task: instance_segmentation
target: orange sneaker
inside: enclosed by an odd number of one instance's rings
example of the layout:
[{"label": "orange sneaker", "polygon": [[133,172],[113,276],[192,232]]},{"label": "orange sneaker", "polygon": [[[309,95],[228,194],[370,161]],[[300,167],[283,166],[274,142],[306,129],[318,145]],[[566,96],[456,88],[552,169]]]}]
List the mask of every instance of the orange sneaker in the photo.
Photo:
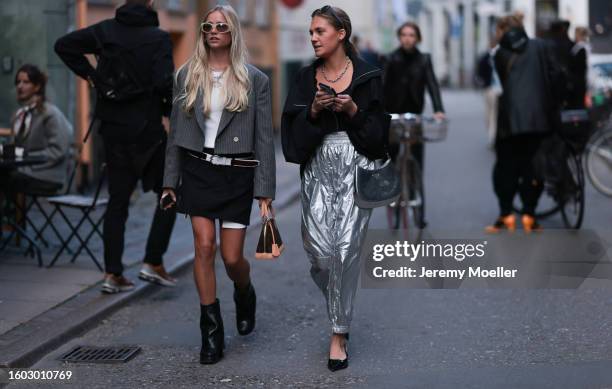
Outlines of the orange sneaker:
[{"label": "orange sneaker", "polygon": [[500,217],[496,220],[494,224],[485,227],[485,232],[490,233],[498,233],[503,230],[507,230],[511,232],[515,231],[516,227],[516,220],[515,215],[511,214],[509,215]]},{"label": "orange sneaker", "polygon": [[533,216],[527,214],[523,214],[521,220],[525,233],[529,233],[533,231],[537,232],[542,231],[542,228]]}]

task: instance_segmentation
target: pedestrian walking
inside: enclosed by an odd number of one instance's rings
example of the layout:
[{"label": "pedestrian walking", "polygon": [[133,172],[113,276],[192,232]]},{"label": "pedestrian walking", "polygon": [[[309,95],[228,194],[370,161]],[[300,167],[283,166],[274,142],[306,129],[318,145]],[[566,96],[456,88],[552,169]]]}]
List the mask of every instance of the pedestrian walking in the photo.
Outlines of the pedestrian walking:
[{"label": "pedestrian walking", "polygon": [[366,62],[375,67],[380,68],[382,67],[381,62],[381,56],[373,47],[370,41],[366,40],[364,43],[358,35],[354,35],[352,39],[352,44],[356,49],[360,57]]},{"label": "pedestrian walking", "polygon": [[495,68],[494,61],[495,54],[499,47],[496,41],[492,40],[490,49],[481,56],[478,63],[477,79],[480,86],[484,88],[486,125],[487,135],[489,147],[493,149],[494,147],[497,129],[497,118],[499,97],[502,93],[501,84]]},{"label": "pedestrian walking", "polygon": [[589,32],[588,28],[582,27],[576,27],[575,32],[575,43],[570,52],[570,57],[569,70],[574,92],[569,101],[568,108],[579,109],[585,109],[585,99],[587,92],[587,83],[588,61],[590,48],[589,45]]},{"label": "pedestrian walking", "polygon": [[525,231],[542,229],[535,218],[535,212],[543,187],[542,179],[536,175],[534,168],[534,157],[543,139],[548,136],[559,123],[560,94],[556,88],[560,86],[559,79],[560,71],[556,65],[552,47],[546,42],[528,38],[523,26],[522,19],[515,15],[499,18],[496,27],[496,32],[500,45],[495,57],[495,66],[501,82],[503,90],[499,103],[498,128],[495,146],[496,160],[493,172],[493,186],[499,202],[500,215],[492,225],[486,227],[486,231],[493,233],[506,229],[513,230],[517,227],[513,210],[513,200],[518,191],[522,202],[522,223]]},{"label": "pedestrian walking", "polygon": [[[430,55],[419,50],[418,44],[422,42],[421,30],[417,24],[412,22],[406,22],[397,29],[397,36],[401,46],[387,56],[384,69],[384,80],[383,84],[386,110],[390,113],[405,113],[422,114],[424,109],[426,87],[431,97],[435,120],[445,120],[445,115],[439,85],[433,69]],[[424,174],[424,156],[425,148],[423,142],[416,142],[411,144],[410,150]],[[424,195],[422,195],[422,227],[426,227]],[[396,156],[400,145],[393,142],[390,147],[392,157]]]},{"label": "pedestrian walking", "polygon": [[15,146],[23,148],[23,152],[31,157],[41,157],[45,159],[44,163],[33,166],[24,166],[10,172],[0,172],[0,182],[14,194],[19,193],[33,194],[49,196],[57,194],[66,185],[70,150],[70,146],[72,142],[73,130],[71,124],[57,106],[47,101],[46,94],[47,75],[40,70],[36,65],[24,64],[16,72],[14,81],[19,108],[12,117],[12,136]]},{"label": "pedestrian walking", "polygon": [[554,48],[554,52],[558,63],[565,80],[563,92],[563,109],[584,109],[585,105],[586,83],[587,61],[586,50],[583,44],[579,45],[570,39],[569,32],[570,22],[565,20],[557,20],[552,23],[549,34]]},{"label": "pedestrian walking", "polygon": [[222,358],[224,345],[224,330],[219,301],[216,296],[216,279],[214,267],[216,248],[215,219],[220,221],[220,250],[227,274],[234,284],[234,299],[236,306],[236,324],[239,335],[247,335],[255,328],[256,294],[250,278],[250,266],[243,254],[244,240],[254,198],[258,199],[262,217],[270,213],[275,192],[275,156],[272,127],[270,82],[266,75],[246,62],[247,52],[237,14],[230,6],[219,5],[204,14],[194,55],[176,73],[174,91],[175,98],[170,123],[170,135],[167,149],[162,202],[171,199],[166,209],[176,202],[179,212],[191,217],[195,250],[194,277],[200,300],[200,327],[202,338],[200,364],[214,364]]},{"label": "pedestrian walking", "polygon": [[311,276],[325,297],[332,332],[329,353],[328,368],[333,371],[348,367],[347,344],[352,317],[354,300],[359,277],[359,257],[372,209],[359,209],[354,200],[356,166],[373,169],[374,160],[385,157],[388,138],[389,117],[384,111],[381,70],[360,59],[350,41],[352,28],[349,16],[339,7],[325,6],[314,11],[311,16],[310,34],[316,60],[299,71],[289,91],[282,117],[282,144],[286,161],[301,164],[301,196],[303,245],[311,263]]},{"label": "pedestrian walking", "polygon": [[[97,91],[97,99],[94,117],[100,123],[99,130],[104,142],[108,184],[109,200],[104,218],[103,233],[105,274],[101,292],[111,294],[133,289],[134,284],[123,276],[122,258],[124,249],[125,224],[128,216],[129,202],[138,180],[142,180],[143,191],[153,190],[161,196],[164,161],[164,153],[167,136],[162,123],[162,116],[168,116],[171,108],[173,63],[170,35],[160,29],[157,14],[153,8],[154,0],[127,0],[125,4],[117,9],[115,17],[70,33],[57,40],[55,47],[56,53],[76,74],[87,80]],[[163,211],[156,207],[147,241],[143,265],[138,277],[144,280],[166,286],[174,286],[176,282],[165,270],[162,258],[168,247],[176,216],[175,210]],[[85,54],[94,54],[97,58],[97,68],[92,67]]]}]

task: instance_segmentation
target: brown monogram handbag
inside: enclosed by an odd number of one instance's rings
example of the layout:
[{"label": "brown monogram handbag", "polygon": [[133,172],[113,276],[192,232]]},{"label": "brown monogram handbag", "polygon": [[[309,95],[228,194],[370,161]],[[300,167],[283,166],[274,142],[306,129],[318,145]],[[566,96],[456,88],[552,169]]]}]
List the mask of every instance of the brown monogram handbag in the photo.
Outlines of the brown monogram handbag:
[{"label": "brown monogram handbag", "polygon": [[262,226],[255,254],[256,259],[274,259],[280,256],[284,248],[284,246],[273,216],[266,216],[262,218]]}]

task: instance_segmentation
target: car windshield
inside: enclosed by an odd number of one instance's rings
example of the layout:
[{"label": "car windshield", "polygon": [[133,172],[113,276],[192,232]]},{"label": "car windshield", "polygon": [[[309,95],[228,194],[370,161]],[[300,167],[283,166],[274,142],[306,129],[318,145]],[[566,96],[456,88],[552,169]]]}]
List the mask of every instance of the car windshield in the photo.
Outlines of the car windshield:
[{"label": "car windshield", "polygon": [[594,68],[597,69],[598,73],[602,76],[610,78],[612,78],[612,63],[602,63],[594,65]]}]

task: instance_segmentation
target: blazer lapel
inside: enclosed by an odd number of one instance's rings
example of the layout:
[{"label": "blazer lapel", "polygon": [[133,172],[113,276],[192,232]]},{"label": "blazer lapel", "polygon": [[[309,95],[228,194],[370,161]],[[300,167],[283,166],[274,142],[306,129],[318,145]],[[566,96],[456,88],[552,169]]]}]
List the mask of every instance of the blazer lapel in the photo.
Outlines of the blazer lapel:
[{"label": "blazer lapel", "polygon": [[[201,93],[200,93],[196,101],[196,104],[194,108],[196,120],[199,126],[202,130],[204,132],[206,125],[207,118],[205,116],[203,110],[203,97]],[[224,109],[221,116],[219,127],[217,133],[217,138],[229,124],[235,115],[235,112],[231,112]]]},{"label": "blazer lapel", "polygon": [[32,109],[30,113],[31,117],[30,124],[25,130],[24,134],[19,134],[19,138],[23,140],[21,141],[27,142],[33,129],[36,128],[41,125],[42,116],[36,109]]},{"label": "blazer lapel", "polygon": [[222,113],[217,133],[217,137],[225,130],[233,118],[235,116],[236,112],[231,112],[225,109],[224,109]]},{"label": "blazer lapel", "polygon": [[203,133],[206,127],[206,117],[204,116],[203,107],[203,97],[201,93],[199,93],[196,102],[194,109],[195,113],[195,117],[197,122]]}]

